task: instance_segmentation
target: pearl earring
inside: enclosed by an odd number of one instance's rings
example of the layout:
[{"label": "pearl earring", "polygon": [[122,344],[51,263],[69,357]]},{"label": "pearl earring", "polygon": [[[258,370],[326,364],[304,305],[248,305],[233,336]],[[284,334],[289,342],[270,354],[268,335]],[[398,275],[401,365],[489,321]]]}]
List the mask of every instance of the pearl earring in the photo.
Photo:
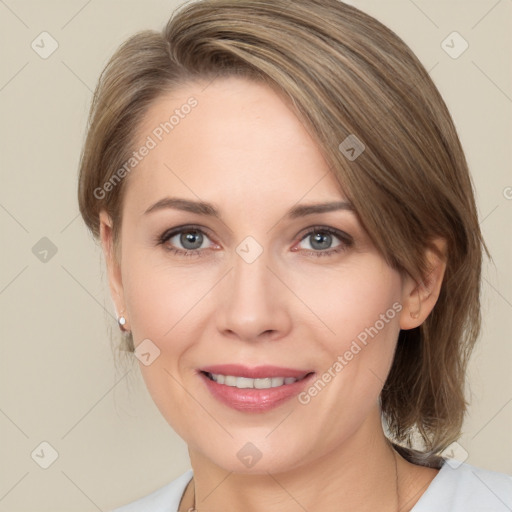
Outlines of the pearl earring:
[{"label": "pearl earring", "polygon": [[122,316],[119,316],[117,320],[119,327],[121,331],[126,332],[126,330],[124,327],[126,323],[126,319],[123,315],[124,310],[122,310],[121,315]]}]

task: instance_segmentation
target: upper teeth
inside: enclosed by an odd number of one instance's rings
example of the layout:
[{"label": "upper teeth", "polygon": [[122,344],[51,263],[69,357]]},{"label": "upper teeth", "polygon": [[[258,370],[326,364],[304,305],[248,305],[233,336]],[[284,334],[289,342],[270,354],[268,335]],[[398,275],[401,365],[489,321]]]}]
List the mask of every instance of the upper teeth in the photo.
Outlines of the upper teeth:
[{"label": "upper teeth", "polygon": [[228,386],[240,388],[240,389],[247,388],[266,389],[294,383],[299,379],[292,377],[280,377],[258,378],[256,379],[218,374],[209,373],[210,377],[219,384],[223,384]]}]

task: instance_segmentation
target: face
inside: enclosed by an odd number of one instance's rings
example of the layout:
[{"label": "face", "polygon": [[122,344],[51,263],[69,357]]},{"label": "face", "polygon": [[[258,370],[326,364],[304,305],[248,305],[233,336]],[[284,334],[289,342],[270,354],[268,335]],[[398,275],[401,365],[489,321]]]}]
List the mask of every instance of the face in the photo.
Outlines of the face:
[{"label": "face", "polygon": [[[269,87],[239,78],[225,78],[210,83],[184,86],[154,102],[140,129],[141,146],[149,136],[157,143],[129,174],[123,205],[120,267],[110,264],[109,275],[116,306],[123,310],[138,353],[143,354],[139,364],[149,392],[165,419],[187,443],[191,451],[228,471],[261,473],[283,471],[306,464],[338,448],[359,431],[368,435],[381,428],[377,400],[390,367],[403,313],[402,302],[408,290],[398,273],[386,265],[346,202],[345,196],[314,143],[289,106]],[[179,120],[168,133],[160,134],[162,124],[180,107]],[[329,211],[308,211],[301,206],[342,203]],[[104,231],[109,219],[102,213]],[[196,206],[201,202],[210,204],[209,208]]]}]

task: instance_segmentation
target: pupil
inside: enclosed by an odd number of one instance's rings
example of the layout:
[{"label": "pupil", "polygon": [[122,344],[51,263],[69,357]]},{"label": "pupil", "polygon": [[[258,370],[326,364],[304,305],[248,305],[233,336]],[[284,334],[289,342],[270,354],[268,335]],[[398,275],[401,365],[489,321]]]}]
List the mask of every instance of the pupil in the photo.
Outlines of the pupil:
[{"label": "pupil", "polygon": [[329,247],[331,242],[331,235],[327,234],[316,233],[313,238],[312,244],[311,244],[313,248],[321,249],[325,249]]},{"label": "pupil", "polygon": [[[186,250],[194,250],[199,248],[202,244],[202,234],[196,231],[191,231],[181,235],[180,242]],[[187,245],[192,243],[192,246]]]}]

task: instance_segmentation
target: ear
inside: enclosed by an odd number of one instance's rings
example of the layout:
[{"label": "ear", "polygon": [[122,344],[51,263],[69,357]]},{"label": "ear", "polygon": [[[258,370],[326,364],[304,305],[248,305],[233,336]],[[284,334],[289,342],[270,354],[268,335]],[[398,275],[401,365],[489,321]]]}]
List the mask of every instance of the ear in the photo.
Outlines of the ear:
[{"label": "ear", "polygon": [[410,275],[404,279],[402,289],[402,308],[400,319],[400,329],[407,330],[417,327],[423,323],[431,312],[435,305],[439,296],[443,279],[445,273],[447,260],[446,249],[446,241],[442,238],[436,238],[432,242],[436,250],[430,248],[426,250],[425,256],[428,263],[429,271],[418,284]]},{"label": "ear", "polygon": [[125,304],[120,265],[115,255],[113,235],[113,223],[111,218],[105,210],[102,210],[99,215],[100,227],[100,239],[107,270],[110,292],[116,311],[117,317],[122,316],[126,318],[125,330],[130,330],[128,323],[128,319],[125,314]]}]

